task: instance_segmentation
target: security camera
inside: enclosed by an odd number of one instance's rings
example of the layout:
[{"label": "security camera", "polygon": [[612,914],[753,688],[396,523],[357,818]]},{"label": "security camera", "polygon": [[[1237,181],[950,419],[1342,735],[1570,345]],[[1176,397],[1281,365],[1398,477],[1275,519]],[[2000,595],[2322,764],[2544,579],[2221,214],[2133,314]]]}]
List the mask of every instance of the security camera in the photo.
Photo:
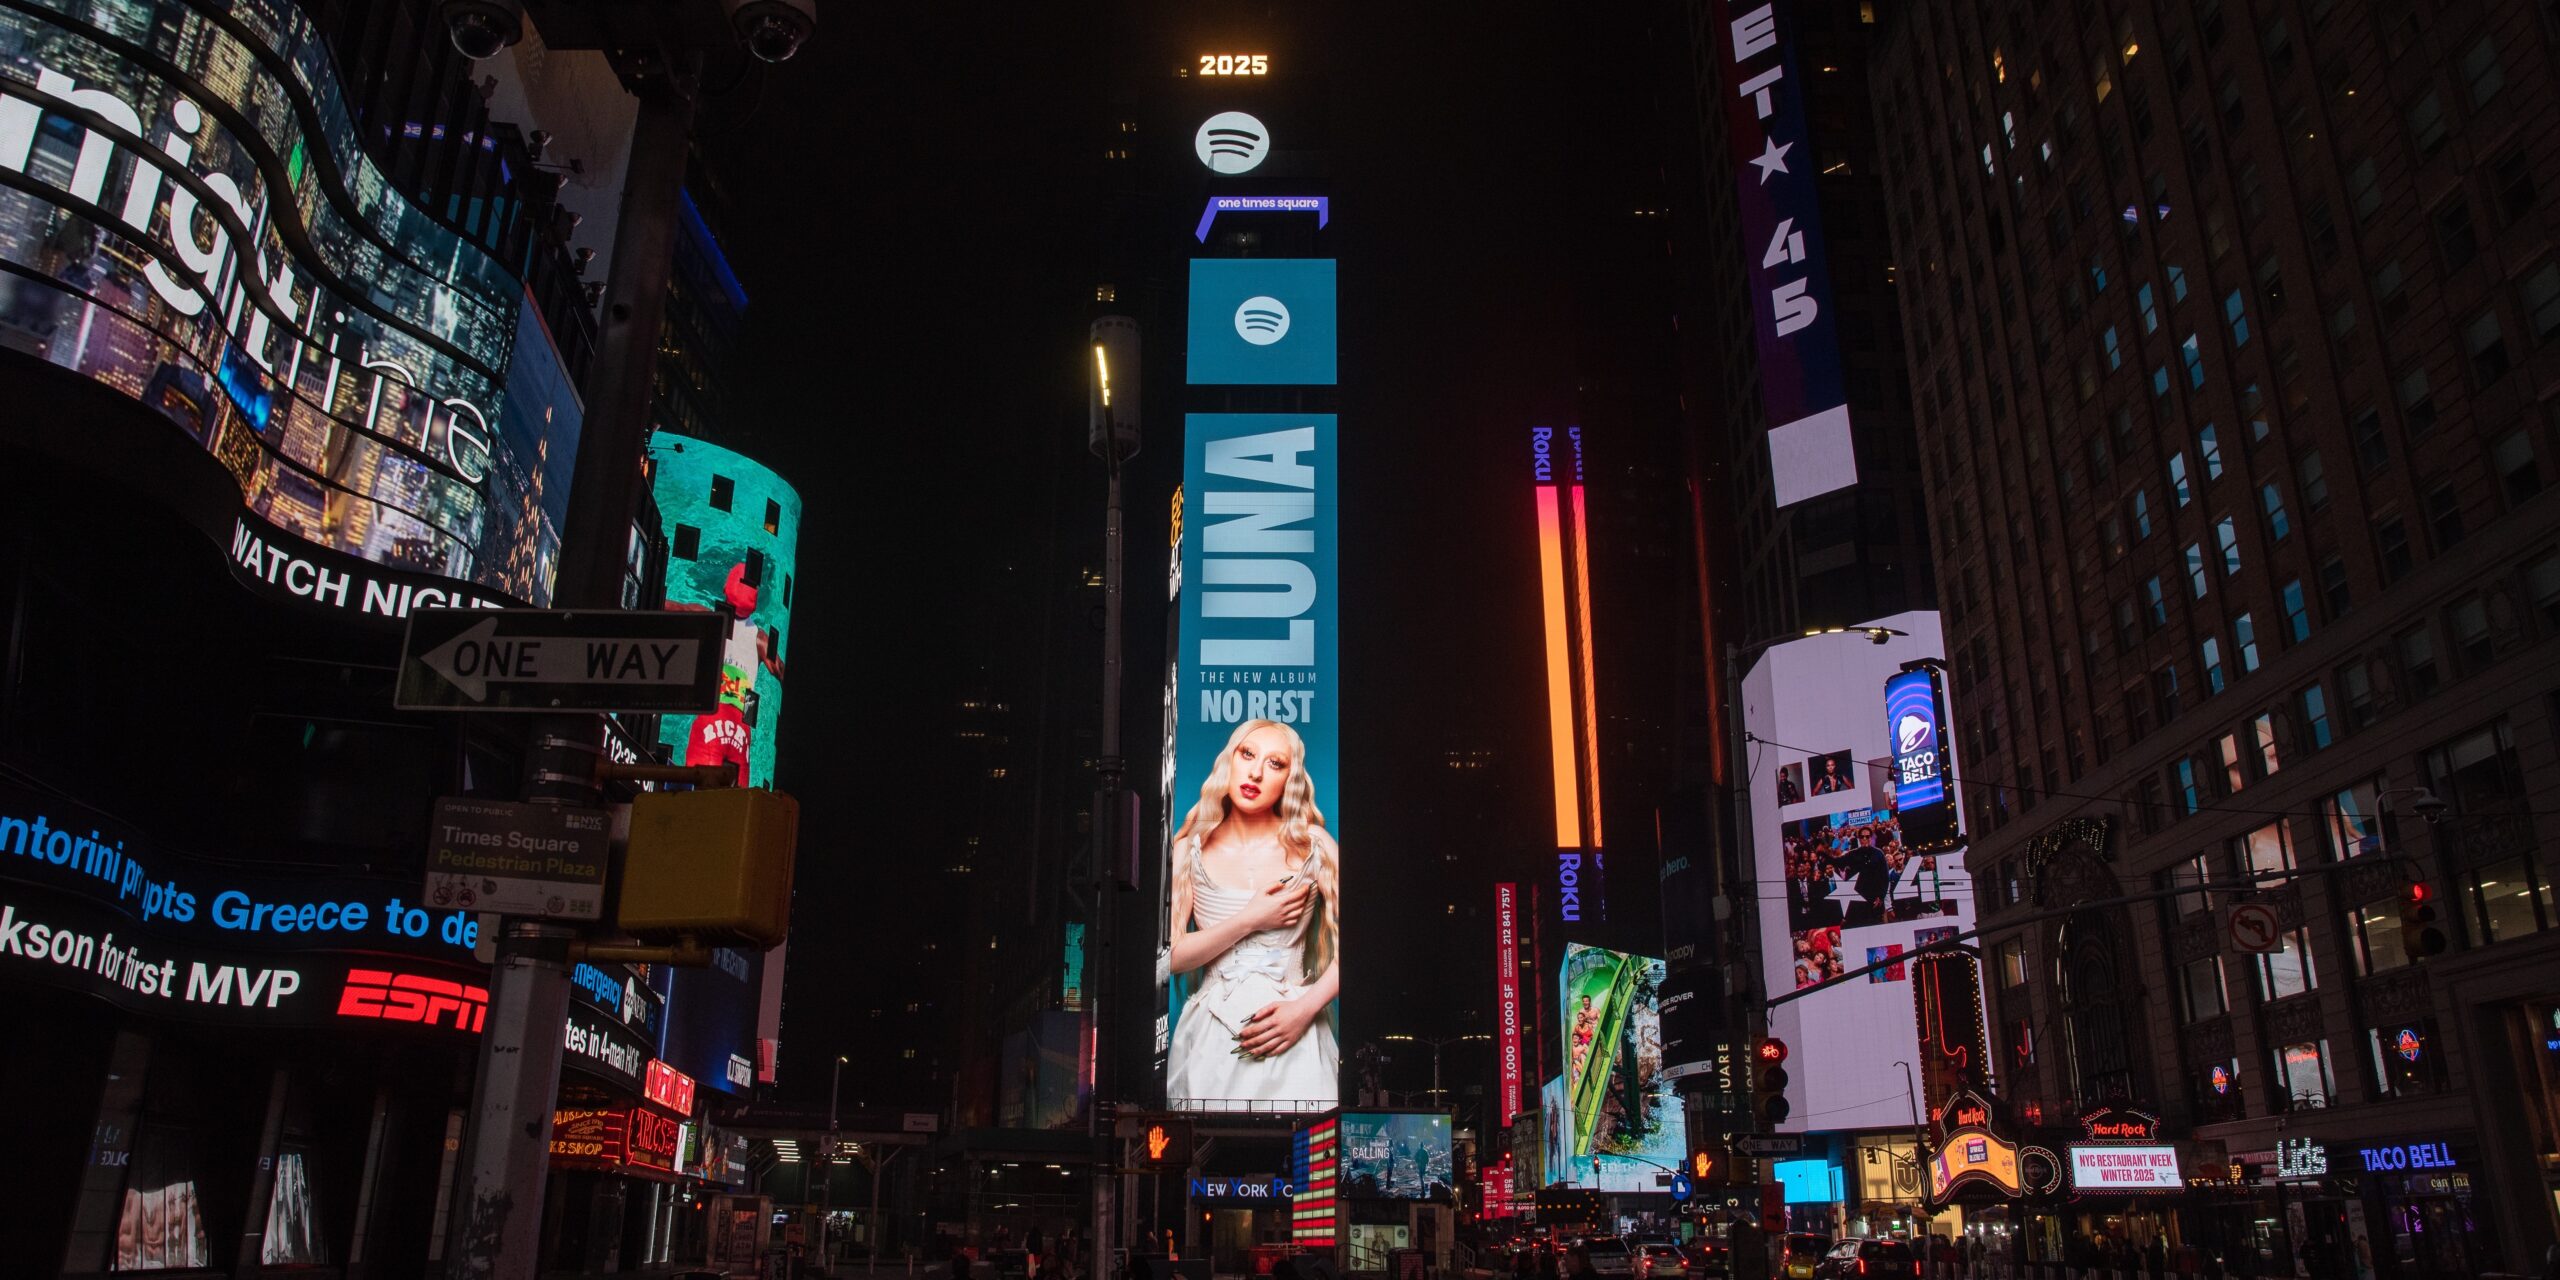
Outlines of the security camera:
[{"label": "security camera", "polygon": [[816,17],[814,0],[727,0],[733,31],[753,56],[770,64],[789,60],[814,32]]},{"label": "security camera", "polygon": [[464,57],[476,61],[492,57],[518,42],[522,35],[522,0],[441,0],[439,11],[454,46]]},{"label": "security camera", "polygon": [[2448,803],[2430,790],[2419,789],[2411,801],[2411,809],[2429,824],[2434,824],[2442,820],[2449,808]]}]

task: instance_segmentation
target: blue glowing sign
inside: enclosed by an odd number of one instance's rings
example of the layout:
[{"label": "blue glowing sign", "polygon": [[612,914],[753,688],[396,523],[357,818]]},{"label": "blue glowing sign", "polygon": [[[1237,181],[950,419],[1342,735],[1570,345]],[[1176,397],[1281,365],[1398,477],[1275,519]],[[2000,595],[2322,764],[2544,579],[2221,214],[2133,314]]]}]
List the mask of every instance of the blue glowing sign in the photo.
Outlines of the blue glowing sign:
[{"label": "blue glowing sign", "polygon": [[1785,1204],[1826,1204],[1842,1201],[1844,1197],[1844,1179],[1840,1169],[1818,1158],[1772,1162],[1772,1175],[1782,1188]]},{"label": "blue glowing sign", "polygon": [[1904,846],[1920,851],[1951,847],[1958,839],[1956,817],[1946,783],[1950,759],[1944,736],[1943,700],[1936,671],[1926,667],[1889,676],[1884,691],[1888,744],[1892,754],[1893,807]]},{"label": "blue glowing sign", "polygon": [[2391,1172],[2453,1168],[2458,1165],[2448,1142],[2442,1140],[2360,1147],[2358,1153],[2363,1169],[2368,1172]]},{"label": "blue glowing sign", "polygon": [[1193,385],[1333,385],[1336,381],[1336,263],[1330,259],[1201,259],[1193,261],[1189,304],[1187,381]]}]

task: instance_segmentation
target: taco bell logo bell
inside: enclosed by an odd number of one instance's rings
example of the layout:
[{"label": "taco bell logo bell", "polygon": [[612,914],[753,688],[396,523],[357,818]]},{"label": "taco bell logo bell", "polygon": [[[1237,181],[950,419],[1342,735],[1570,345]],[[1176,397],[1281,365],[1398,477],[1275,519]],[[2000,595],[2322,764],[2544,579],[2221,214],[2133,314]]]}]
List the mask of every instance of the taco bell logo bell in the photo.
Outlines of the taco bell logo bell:
[{"label": "taco bell logo bell", "polygon": [[1925,717],[1911,713],[1904,713],[1896,725],[1896,754],[1908,755],[1924,750],[1930,745],[1931,724]]}]

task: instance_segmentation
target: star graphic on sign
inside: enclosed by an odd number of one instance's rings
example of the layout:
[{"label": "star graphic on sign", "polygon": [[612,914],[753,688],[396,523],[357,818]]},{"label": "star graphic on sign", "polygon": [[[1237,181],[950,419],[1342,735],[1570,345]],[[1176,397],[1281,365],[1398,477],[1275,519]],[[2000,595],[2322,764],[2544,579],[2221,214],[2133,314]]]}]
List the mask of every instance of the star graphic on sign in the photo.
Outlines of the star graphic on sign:
[{"label": "star graphic on sign", "polygon": [[1785,162],[1786,153],[1794,144],[1776,144],[1773,138],[1764,142],[1764,153],[1748,162],[1761,169],[1759,181],[1764,186],[1770,175],[1779,172],[1789,172]]}]

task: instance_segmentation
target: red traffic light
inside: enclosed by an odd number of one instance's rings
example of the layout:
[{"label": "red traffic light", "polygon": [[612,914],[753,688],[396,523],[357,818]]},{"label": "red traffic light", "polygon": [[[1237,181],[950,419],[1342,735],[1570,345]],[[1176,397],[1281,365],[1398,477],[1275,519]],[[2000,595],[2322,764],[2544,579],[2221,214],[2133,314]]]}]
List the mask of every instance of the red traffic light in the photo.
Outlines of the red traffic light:
[{"label": "red traffic light", "polygon": [[2414,882],[2408,885],[2406,892],[2406,901],[2413,906],[2425,903],[2431,895],[2426,885],[2422,882]]},{"label": "red traffic light", "polygon": [[1773,1036],[1765,1038],[1757,1047],[1757,1056],[1759,1061],[1770,1064],[1782,1063],[1788,1058],[1788,1048],[1784,1041]]}]

